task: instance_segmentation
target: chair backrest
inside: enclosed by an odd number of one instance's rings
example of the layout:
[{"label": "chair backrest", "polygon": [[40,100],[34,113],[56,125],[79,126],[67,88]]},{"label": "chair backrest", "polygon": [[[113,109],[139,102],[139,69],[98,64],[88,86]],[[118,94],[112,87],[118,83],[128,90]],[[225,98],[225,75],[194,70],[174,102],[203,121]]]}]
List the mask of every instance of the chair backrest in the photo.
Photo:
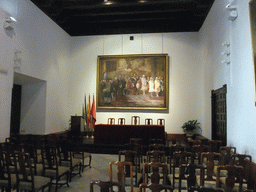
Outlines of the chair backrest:
[{"label": "chair backrest", "polygon": [[118,125],[125,125],[125,118],[118,118]]},{"label": "chair backrest", "polygon": [[97,180],[91,180],[90,185],[90,192],[94,192],[94,187],[92,186],[96,185],[100,188],[100,192],[111,192],[113,191],[112,187],[113,189],[113,186],[118,186],[120,185],[116,182],[105,181]]},{"label": "chair backrest", "polygon": [[157,125],[165,125],[165,119],[157,119]]},{"label": "chair backrest", "polygon": [[146,162],[157,162],[166,163],[166,160],[165,151],[155,150],[151,150],[153,151],[147,151],[146,156],[147,156],[146,158]]},{"label": "chair backrest", "polygon": [[132,170],[133,172],[133,167],[131,162],[117,161],[111,161],[109,164],[109,172],[110,182],[116,182],[113,179],[113,167],[114,165],[117,166],[117,182],[119,185],[119,192],[125,192],[125,182],[126,178],[125,167],[128,166],[130,167],[130,178],[131,184],[130,182],[131,192],[133,192],[133,177]]},{"label": "chair backrest", "polygon": [[[169,184],[168,173],[168,167],[166,163],[154,162],[145,162],[143,166],[143,183],[150,183],[160,184],[160,180],[163,179],[162,184]],[[160,174],[161,172],[161,176]],[[149,181],[150,178],[150,182]]]},{"label": "chair backrest", "polygon": [[[187,180],[187,189],[190,190],[192,186],[196,186],[197,181],[196,176],[196,171],[197,165],[189,163],[190,164],[182,164],[180,165],[179,180],[179,190],[180,192],[182,187],[181,184],[181,180],[185,178]],[[187,173],[187,176],[185,177],[185,173]]]},{"label": "chair backrest", "polygon": [[231,157],[233,154],[236,154],[236,147],[228,146],[222,146],[224,147],[220,147],[220,154],[222,155],[221,159],[222,157],[221,165],[226,165],[230,163]]},{"label": "chair backrest", "polygon": [[149,118],[146,118],[145,121],[145,125],[153,125],[153,119]]},{"label": "chair backrest", "polygon": [[219,153],[220,152],[220,148],[222,143],[222,141],[218,140],[210,140],[208,141],[210,148],[210,152],[214,152]]},{"label": "chair backrest", "polygon": [[[135,151],[129,150],[125,150],[123,151],[119,151],[119,161],[130,162],[131,162],[134,168],[133,171],[134,169],[135,177],[135,184],[137,187],[138,182],[137,177],[140,167],[140,159],[137,155],[137,152]],[[129,165],[126,165],[125,168],[126,177],[130,177],[130,169]]]},{"label": "chair backrest", "polygon": [[111,125],[115,124],[115,119],[113,118],[108,118],[108,124]]},{"label": "chair backrest", "polygon": [[243,180],[241,176],[243,171],[243,167],[242,166],[230,165],[222,165],[217,168],[216,179],[216,187],[221,187],[220,176],[221,178],[220,171],[220,170],[224,170],[223,169],[227,170],[227,173],[225,181],[225,187],[226,191],[234,191],[233,189],[235,185],[235,183],[239,183],[239,192],[243,191],[242,190],[242,186]]},{"label": "chair backrest", "polygon": [[149,143],[150,145],[155,144],[159,144],[163,145],[163,140],[161,139],[149,139]]},{"label": "chair backrest", "polygon": [[132,116],[131,119],[131,124],[134,125],[140,125],[140,117],[138,116]]},{"label": "chair backrest", "polygon": [[[217,160],[219,161],[218,164],[219,166],[221,159],[221,155],[220,153],[210,152],[202,152],[201,155],[201,162],[200,160],[201,165],[204,164],[206,165],[201,167],[201,169],[202,169],[200,177],[200,185],[203,186],[204,186],[204,182],[205,180],[210,181],[217,181],[213,178],[214,172],[215,161]],[[207,175],[205,178],[205,174]]]},{"label": "chair backrest", "polygon": [[1,149],[0,154],[0,181],[6,182],[8,187],[7,187],[11,192],[11,174],[9,166],[12,166],[11,157],[10,153],[9,152],[3,151]]},{"label": "chair backrest", "polygon": [[197,160],[198,160],[198,165],[201,164],[201,154],[204,152],[208,152],[210,151],[209,146],[201,145],[195,145],[191,147],[193,148],[192,149],[191,151],[193,154],[194,159]]},{"label": "chair backrest", "polygon": [[219,188],[215,188],[207,187],[200,186],[198,187],[192,187],[190,191],[193,192],[195,191],[200,192],[224,192],[224,189]]},{"label": "chair backrest", "polygon": [[30,183],[31,189],[31,191],[35,191],[34,174],[34,172],[32,168],[30,159],[29,154],[21,153],[17,153],[15,154],[17,158],[17,163],[19,168],[16,168],[17,175],[16,173],[18,183],[23,182]]},{"label": "chair backrest", "polygon": [[173,190],[172,186],[170,185],[163,185],[152,183],[147,184],[143,183],[139,185],[139,188],[140,192],[142,192],[143,188],[144,190],[147,189],[151,190],[151,192],[160,192],[164,190],[164,191],[168,191],[172,192]]},{"label": "chair backrest", "polygon": [[43,170],[50,169],[58,169],[58,165],[57,152],[57,146],[56,141],[58,139],[52,140],[54,139],[50,137],[46,137],[41,140],[42,146],[41,150],[42,162],[44,168],[43,169]]},{"label": "chair backrest", "polygon": [[231,159],[230,164],[233,165],[241,166],[243,167],[243,171],[242,176],[244,179],[248,181],[249,180],[251,176],[250,175],[250,171],[251,167],[252,157],[250,155],[242,154],[233,154],[231,157]]}]

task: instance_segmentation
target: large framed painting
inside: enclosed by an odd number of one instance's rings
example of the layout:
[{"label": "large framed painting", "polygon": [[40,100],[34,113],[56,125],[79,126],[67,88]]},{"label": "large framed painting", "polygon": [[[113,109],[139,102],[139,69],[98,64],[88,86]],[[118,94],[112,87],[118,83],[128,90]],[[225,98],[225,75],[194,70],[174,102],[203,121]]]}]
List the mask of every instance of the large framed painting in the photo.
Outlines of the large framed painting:
[{"label": "large framed painting", "polygon": [[169,98],[168,97],[169,91],[168,87],[169,77],[168,79],[169,71],[168,54],[141,54],[137,55],[116,55],[98,56],[97,63],[97,100],[96,105],[97,109],[137,109],[141,110],[145,109],[156,110],[167,110]]}]

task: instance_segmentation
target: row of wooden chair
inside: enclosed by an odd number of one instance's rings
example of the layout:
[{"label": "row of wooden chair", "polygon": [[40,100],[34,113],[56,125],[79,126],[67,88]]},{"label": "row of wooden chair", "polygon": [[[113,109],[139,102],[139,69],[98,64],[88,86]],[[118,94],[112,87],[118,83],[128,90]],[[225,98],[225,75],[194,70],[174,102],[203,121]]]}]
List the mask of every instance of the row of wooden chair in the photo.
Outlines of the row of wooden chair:
[{"label": "row of wooden chair", "polygon": [[[209,146],[205,146],[195,145],[191,147],[189,152],[185,149],[179,150],[183,148],[178,145],[173,145],[172,148],[177,150],[167,153],[167,158],[163,155],[166,151],[158,152],[158,155],[162,154],[163,158],[161,159],[171,159],[171,161],[165,160],[169,165],[169,172],[172,176],[172,185],[174,189],[176,183],[179,187],[182,185],[177,183],[177,180],[181,183],[182,179],[187,179],[184,173],[188,168],[188,163],[190,166],[195,165],[194,169],[199,170],[197,176],[195,180],[199,185],[203,186],[210,181],[210,182],[214,181],[214,186],[219,188],[221,185],[225,184],[225,177],[221,177],[223,172],[227,175],[230,174],[234,176],[234,173],[236,173],[234,179],[228,176],[229,180],[228,185],[225,185],[226,189],[231,188],[233,189],[236,183],[242,186],[238,181],[243,181],[247,184],[248,188],[253,188],[249,186],[250,182],[247,181],[251,178],[248,175],[238,174],[242,166],[244,171],[241,173],[248,173],[249,164],[251,163],[251,156],[247,155],[236,154],[235,148],[226,146],[224,147],[220,147],[217,152]],[[231,172],[230,167],[233,169],[238,169],[238,171]],[[242,191],[242,188],[238,186],[237,190]],[[219,170],[219,177],[217,180],[216,177]],[[162,150],[163,149],[170,149],[163,146]],[[240,175],[244,175],[243,177],[239,178]],[[218,159],[218,164],[215,163]],[[192,186],[193,182],[189,185]],[[224,168],[227,171],[223,171]],[[232,181],[234,184],[232,187]],[[179,190],[183,189],[181,187]],[[174,148],[178,146],[178,148]],[[178,171],[176,174],[176,170]]]},{"label": "row of wooden chair", "polygon": [[[33,187],[32,191],[36,190],[37,182],[36,178],[46,178],[50,179],[50,183],[55,185],[55,191],[57,191],[60,186],[65,185],[69,186],[70,181],[73,176],[79,174],[81,177],[81,172],[84,168],[83,164],[85,156],[90,158],[88,167],[90,166],[91,160],[91,154],[85,155],[83,151],[78,148],[73,144],[66,139],[61,137],[56,137],[53,135],[51,136],[41,136],[39,141],[36,142],[32,137],[27,137],[23,142],[10,138],[6,139],[7,142],[3,143],[0,151],[6,156],[11,156],[13,161],[14,160],[20,163],[20,159],[25,159],[27,167],[25,170],[29,169],[33,171],[33,175],[31,175],[31,172],[23,172],[27,174],[28,178],[32,178],[31,183]],[[11,168],[9,165],[9,169],[11,170],[10,174],[15,174],[19,176],[21,169],[19,163],[16,169],[14,162]],[[2,174],[6,174],[3,171]],[[19,181],[17,177],[16,181]],[[16,180],[12,180],[11,183]],[[0,182],[1,184],[1,177]]]},{"label": "row of wooden chair", "polygon": [[[131,119],[131,125],[140,125],[140,117],[138,116],[132,116]],[[145,125],[153,125],[153,119],[149,118],[146,118],[145,121]],[[118,125],[125,125],[125,118],[118,118]],[[165,125],[165,119],[157,119],[157,125]],[[115,124],[115,118],[108,118],[108,124],[112,125]]]}]

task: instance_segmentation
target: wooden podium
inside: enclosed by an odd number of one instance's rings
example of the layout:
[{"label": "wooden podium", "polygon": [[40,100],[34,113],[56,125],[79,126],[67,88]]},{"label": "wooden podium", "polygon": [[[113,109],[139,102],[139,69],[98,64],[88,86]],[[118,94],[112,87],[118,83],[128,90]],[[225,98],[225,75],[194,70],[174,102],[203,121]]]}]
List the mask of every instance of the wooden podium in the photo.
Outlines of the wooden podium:
[{"label": "wooden podium", "polygon": [[82,131],[83,132],[84,131],[84,127],[85,123],[84,118],[81,116],[71,116],[71,134],[74,135],[80,135]]}]

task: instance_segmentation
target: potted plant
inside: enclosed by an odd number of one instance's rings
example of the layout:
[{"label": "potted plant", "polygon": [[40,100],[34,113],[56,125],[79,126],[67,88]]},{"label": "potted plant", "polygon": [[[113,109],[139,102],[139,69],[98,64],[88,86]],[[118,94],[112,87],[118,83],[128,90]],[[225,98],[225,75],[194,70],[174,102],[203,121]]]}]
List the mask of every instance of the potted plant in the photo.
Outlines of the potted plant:
[{"label": "potted plant", "polygon": [[187,137],[192,137],[194,134],[196,130],[201,130],[200,125],[200,123],[196,120],[190,120],[186,122],[181,126],[183,127],[181,127],[186,134]]}]

